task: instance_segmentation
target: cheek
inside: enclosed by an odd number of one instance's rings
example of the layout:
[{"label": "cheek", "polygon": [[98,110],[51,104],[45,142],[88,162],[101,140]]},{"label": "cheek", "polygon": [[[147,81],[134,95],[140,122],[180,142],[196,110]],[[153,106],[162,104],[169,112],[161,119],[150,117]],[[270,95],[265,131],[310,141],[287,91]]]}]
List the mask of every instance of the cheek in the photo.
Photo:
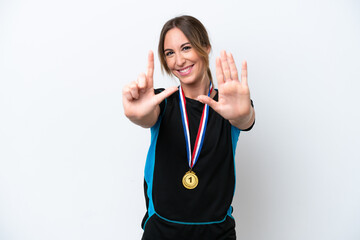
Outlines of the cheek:
[{"label": "cheek", "polygon": [[169,69],[172,70],[174,65],[174,61],[173,61],[170,59],[166,59],[166,63]]}]

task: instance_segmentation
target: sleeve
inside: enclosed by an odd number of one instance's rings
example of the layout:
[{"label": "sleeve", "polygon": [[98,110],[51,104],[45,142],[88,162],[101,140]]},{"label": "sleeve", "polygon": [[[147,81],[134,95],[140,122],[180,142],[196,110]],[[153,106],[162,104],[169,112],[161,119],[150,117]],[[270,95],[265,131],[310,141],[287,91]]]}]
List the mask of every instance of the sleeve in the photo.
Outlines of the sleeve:
[{"label": "sleeve", "polygon": [[[240,130],[243,131],[250,131],[253,127],[255,123],[255,118],[254,121],[250,127],[244,130]],[[251,100],[251,106],[254,108],[253,100]]]}]

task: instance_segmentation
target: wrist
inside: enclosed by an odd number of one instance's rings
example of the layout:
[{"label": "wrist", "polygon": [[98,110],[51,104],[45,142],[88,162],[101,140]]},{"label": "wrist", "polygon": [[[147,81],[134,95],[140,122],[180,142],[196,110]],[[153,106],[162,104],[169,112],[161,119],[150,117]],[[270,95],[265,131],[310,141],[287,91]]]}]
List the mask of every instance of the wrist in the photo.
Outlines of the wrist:
[{"label": "wrist", "polygon": [[250,111],[246,114],[236,119],[230,120],[229,121],[232,125],[242,130],[244,129],[248,129],[253,123],[255,119],[255,112],[253,107],[251,105],[249,110]]}]

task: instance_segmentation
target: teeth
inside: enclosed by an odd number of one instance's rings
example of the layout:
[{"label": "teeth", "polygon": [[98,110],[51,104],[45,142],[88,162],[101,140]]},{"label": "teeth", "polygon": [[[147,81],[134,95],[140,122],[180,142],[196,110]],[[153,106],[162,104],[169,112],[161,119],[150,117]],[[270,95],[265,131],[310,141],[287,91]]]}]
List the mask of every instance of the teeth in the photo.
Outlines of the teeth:
[{"label": "teeth", "polygon": [[191,68],[189,67],[187,68],[179,71],[182,73],[186,72]]}]

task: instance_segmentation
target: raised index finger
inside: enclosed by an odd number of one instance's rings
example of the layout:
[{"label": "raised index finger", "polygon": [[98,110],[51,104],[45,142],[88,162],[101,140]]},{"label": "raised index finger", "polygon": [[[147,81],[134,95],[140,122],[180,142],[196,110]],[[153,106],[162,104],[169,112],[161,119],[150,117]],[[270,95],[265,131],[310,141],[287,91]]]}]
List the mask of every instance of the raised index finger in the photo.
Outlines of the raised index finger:
[{"label": "raised index finger", "polygon": [[153,81],[154,65],[154,56],[152,51],[150,49],[148,56],[148,61],[147,78],[147,86],[149,87],[153,87]]}]

